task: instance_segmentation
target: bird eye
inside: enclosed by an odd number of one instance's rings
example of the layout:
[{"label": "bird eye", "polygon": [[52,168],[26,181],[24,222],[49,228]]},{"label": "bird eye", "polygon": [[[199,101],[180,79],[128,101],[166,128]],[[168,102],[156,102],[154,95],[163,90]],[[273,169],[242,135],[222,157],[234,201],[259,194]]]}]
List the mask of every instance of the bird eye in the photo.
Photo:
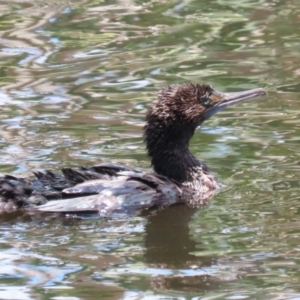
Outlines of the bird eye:
[{"label": "bird eye", "polygon": [[203,104],[206,106],[210,104],[211,103],[211,99],[208,97],[207,97],[203,99]]}]

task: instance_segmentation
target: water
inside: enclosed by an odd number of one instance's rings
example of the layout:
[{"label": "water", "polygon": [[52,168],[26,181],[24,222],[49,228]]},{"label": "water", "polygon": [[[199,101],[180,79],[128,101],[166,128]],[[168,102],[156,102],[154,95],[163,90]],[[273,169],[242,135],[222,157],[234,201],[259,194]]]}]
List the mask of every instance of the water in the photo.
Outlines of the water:
[{"label": "water", "polygon": [[227,187],[213,198],[206,208],[173,207],[123,219],[68,219],[50,215],[43,217],[18,213],[0,214],[0,299],[130,299],[300,299],[300,212],[299,182],[300,90],[300,8],[297,0],[187,1],[55,1],[44,1],[0,1],[0,172],[24,176],[35,170],[65,166],[89,165],[103,161],[119,162],[135,167],[150,168],[141,137],[145,111],[156,91],[165,85],[177,82],[207,82],[223,92],[259,87],[267,88],[270,96],[227,109],[204,124],[196,133],[191,143],[192,152],[207,163],[218,179]]}]

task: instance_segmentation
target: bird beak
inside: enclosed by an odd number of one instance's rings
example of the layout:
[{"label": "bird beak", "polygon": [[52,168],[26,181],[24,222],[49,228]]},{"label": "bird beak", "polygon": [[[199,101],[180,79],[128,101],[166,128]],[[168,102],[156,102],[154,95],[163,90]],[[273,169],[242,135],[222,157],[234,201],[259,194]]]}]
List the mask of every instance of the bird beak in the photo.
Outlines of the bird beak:
[{"label": "bird beak", "polygon": [[267,93],[264,89],[260,88],[256,88],[258,89],[254,89],[241,92],[227,93],[223,93],[215,91],[211,94],[210,98],[211,98],[214,104],[210,107],[205,110],[204,113],[204,118],[205,120],[209,118],[218,112],[229,106],[242,102],[246,100],[256,98],[258,97],[267,95]]}]

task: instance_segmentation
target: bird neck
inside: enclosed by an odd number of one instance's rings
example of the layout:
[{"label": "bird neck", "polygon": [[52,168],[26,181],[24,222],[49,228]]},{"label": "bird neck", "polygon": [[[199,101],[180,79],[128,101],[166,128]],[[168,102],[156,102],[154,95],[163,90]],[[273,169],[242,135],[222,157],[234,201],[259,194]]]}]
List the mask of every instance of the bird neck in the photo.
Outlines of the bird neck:
[{"label": "bird neck", "polygon": [[193,169],[200,165],[200,162],[192,155],[188,149],[160,149],[161,153],[164,152],[163,154],[154,154],[151,158],[151,162],[156,173],[166,176],[175,180],[181,183],[186,182],[193,181],[192,174],[193,176]]},{"label": "bird neck", "polygon": [[165,128],[163,125],[158,122],[147,123],[144,129],[144,133],[147,151],[151,159],[151,162],[155,172],[173,179],[181,183],[192,181],[196,178],[192,178],[194,169],[202,165],[192,154],[189,149],[189,141],[194,133],[194,128],[183,128],[182,123],[180,127],[176,126],[169,126]]}]

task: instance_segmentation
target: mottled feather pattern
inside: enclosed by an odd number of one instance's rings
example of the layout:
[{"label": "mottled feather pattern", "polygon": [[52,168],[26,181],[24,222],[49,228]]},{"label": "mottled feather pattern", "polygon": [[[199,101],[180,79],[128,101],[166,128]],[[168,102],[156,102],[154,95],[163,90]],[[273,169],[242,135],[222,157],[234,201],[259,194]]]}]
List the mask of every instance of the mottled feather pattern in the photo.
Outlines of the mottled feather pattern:
[{"label": "mottled feather pattern", "polygon": [[205,97],[210,95],[213,90],[209,85],[204,85],[188,83],[182,83],[184,84],[171,85],[161,90],[157,95],[157,99],[153,101],[151,106],[148,112],[147,117],[155,116],[167,122],[174,119],[183,121],[187,121],[192,122],[198,119],[205,107],[202,106],[201,100]]},{"label": "mottled feather pattern", "polygon": [[193,207],[206,204],[208,199],[215,194],[215,193],[220,187],[213,175],[209,174],[206,170],[201,167],[196,167],[191,170],[190,178],[191,176],[192,180],[183,183],[183,186],[193,192],[185,198],[188,205]]}]

